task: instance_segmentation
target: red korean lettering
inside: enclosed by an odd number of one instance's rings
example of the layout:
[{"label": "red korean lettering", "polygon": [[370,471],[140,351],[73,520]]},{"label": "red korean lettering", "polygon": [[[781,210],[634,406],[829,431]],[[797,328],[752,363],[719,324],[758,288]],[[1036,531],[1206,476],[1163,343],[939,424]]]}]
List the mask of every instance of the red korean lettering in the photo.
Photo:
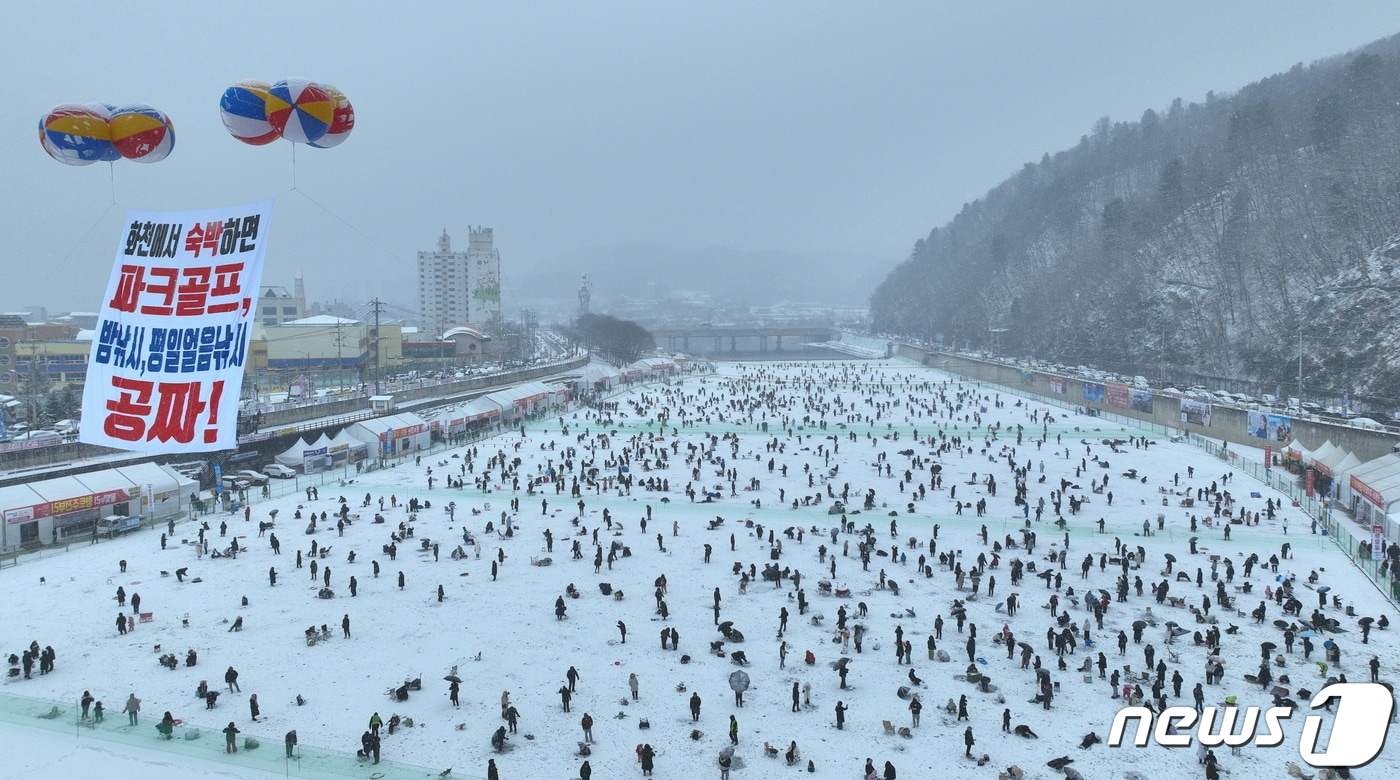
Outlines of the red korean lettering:
[{"label": "red korean lettering", "polygon": [[108,303],[109,307],[116,310],[130,313],[136,310],[141,292],[144,287],[144,279],[145,267],[138,265],[121,265],[116,290],[112,298]]},{"label": "red korean lettering", "polygon": [[220,251],[220,243],[224,228],[224,223],[217,221],[205,224],[203,243],[203,247],[209,250],[212,255],[218,255]]},{"label": "red korean lettering", "polygon": [[195,257],[198,258],[203,247],[204,229],[201,224],[195,223],[186,234],[185,241],[185,247],[186,251],[192,252]]},{"label": "red korean lettering", "polygon": [[119,391],[117,398],[108,400],[105,405],[109,414],[103,423],[103,431],[112,438],[130,442],[136,442],[141,440],[146,431],[146,418],[151,414],[152,408],[150,403],[154,387],[153,382],[116,376],[111,379],[112,387]]},{"label": "red korean lettering", "polygon": [[158,397],[155,417],[146,436],[146,440],[173,441],[184,444],[192,442],[195,436],[195,429],[199,416],[207,407],[200,397],[202,382],[179,383],[175,382],[162,382],[157,387]]},{"label": "red korean lettering", "polygon": [[209,267],[192,267],[183,270],[183,280],[178,289],[175,312],[176,316],[198,316],[205,313],[210,287],[210,279],[212,271]]},{"label": "red korean lettering", "polygon": [[[209,292],[209,298],[236,298],[242,294],[240,276],[244,268],[244,264],[242,262],[216,265],[213,270],[214,277]],[[228,300],[209,304],[206,310],[209,314],[233,312],[238,310],[240,303],[236,300]]]},{"label": "red korean lettering", "polygon": [[201,251],[205,249],[209,249],[211,255],[219,255],[220,240],[224,226],[223,222],[214,221],[202,224],[196,222],[186,234],[185,250],[192,253],[196,258],[200,257]]},{"label": "red korean lettering", "polygon": [[173,303],[178,281],[179,269],[171,267],[156,267],[149,269],[150,277],[161,277],[165,280],[164,284],[157,285],[151,284],[149,280],[144,286],[144,292],[158,295],[160,304],[148,304],[140,306],[140,313],[154,315],[170,315],[173,310]]}]

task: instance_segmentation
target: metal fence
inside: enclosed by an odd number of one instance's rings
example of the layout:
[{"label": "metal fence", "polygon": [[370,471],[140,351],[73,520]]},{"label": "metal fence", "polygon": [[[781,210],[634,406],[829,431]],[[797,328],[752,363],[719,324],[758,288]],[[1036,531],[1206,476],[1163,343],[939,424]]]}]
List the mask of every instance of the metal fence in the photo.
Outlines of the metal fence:
[{"label": "metal fence", "polygon": [[[78,702],[62,702],[0,693],[0,721],[14,725],[73,735],[75,739],[95,739],[184,757],[189,760],[221,765],[230,776],[242,768],[307,779],[363,778],[402,780],[440,777],[442,770],[391,760],[381,760],[377,765],[357,759],[354,753],[327,750],[303,744],[294,747],[289,758],[284,734],[259,733],[253,724],[241,724],[235,753],[225,753],[224,722],[184,722],[176,726],[169,740],[157,731],[158,718],[150,711],[156,708],[148,702],[137,725],[130,725],[128,716],[121,711],[125,698],[111,702],[102,721],[82,718]],[[453,769],[452,778],[480,779]]]}]

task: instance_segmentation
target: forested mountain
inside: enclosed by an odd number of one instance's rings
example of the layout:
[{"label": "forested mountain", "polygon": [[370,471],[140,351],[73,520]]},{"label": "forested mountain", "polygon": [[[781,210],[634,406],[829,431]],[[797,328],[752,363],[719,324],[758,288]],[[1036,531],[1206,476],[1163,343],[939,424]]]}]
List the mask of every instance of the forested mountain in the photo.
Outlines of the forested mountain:
[{"label": "forested mountain", "polygon": [[1077,146],[1030,163],[921,241],[877,289],[871,300],[874,325],[879,331],[977,347],[999,342],[1003,352],[1099,366],[1152,377],[1213,376],[1295,386],[1301,333],[1308,382],[1377,397],[1400,397],[1400,240],[1400,60],[1400,35],[1348,54],[1276,74],[1228,96],[1209,94],[1203,104],[1176,100],[1163,112],[1147,110],[1137,122],[1097,121]]}]

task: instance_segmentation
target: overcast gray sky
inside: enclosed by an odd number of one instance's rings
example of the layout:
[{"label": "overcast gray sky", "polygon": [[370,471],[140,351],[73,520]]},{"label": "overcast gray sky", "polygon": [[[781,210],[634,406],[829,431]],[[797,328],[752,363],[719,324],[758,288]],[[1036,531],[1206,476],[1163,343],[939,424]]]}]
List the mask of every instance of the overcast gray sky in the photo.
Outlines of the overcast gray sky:
[{"label": "overcast gray sky", "polygon": [[[1210,90],[1227,92],[1293,65],[1339,54],[1400,30],[1400,3],[1024,0],[1009,2],[396,2],[134,2],[71,0],[61,3],[8,3],[0,30],[0,68],[8,74],[1,111],[0,309],[96,310],[128,208],[190,209],[277,198],[265,283],[289,285],[301,270],[311,298],[359,301],[399,288],[408,307],[416,250],[430,249],[444,227],[464,246],[468,224],[494,227],[509,287],[522,290],[531,280],[510,277],[512,259],[538,264],[582,250],[643,241],[689,250],[710,247],[800,253],[819,263],[838,261],[890,267],[907,255],[912,243],[1027,162],[1076,143],[1098,116],[1130,121],[1179,97],[1197,102]],[[218,97],[235,80],[303,77],[336,85],[354,102],[358,125],[349,140],[332,151],[296,147],[284,141],[253,148],[228,137],[219,119]],[[55,103],[148,103],[171,115],[178,134],[174,152],[159,164],[68,167],[49,159],[36,140],[37,120]],[[557,272],[576,277],[583,269],[561,265]]]}]

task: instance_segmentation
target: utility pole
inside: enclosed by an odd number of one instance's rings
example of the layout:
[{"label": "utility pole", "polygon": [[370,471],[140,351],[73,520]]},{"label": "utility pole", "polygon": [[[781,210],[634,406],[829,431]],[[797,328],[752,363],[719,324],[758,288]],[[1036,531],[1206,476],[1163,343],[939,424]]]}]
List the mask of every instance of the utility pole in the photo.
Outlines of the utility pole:
[{"label": "utility pole", "polygon": [[376,298],[371,301],[374,317],[374,326],[370,334],[370,348],[372,357],[375,387],[375,395],[379,395],[381,391],[381,372],[380,329],[380,316],[383,310],[384,302]]},{"label": "utility pole", "polygon": [[344,324],[342,319],[337,314],[335,328],[335,341],[337,349],[337,373],[339,380],[340,390],[344,392],[344,369],[343,362]]}]

